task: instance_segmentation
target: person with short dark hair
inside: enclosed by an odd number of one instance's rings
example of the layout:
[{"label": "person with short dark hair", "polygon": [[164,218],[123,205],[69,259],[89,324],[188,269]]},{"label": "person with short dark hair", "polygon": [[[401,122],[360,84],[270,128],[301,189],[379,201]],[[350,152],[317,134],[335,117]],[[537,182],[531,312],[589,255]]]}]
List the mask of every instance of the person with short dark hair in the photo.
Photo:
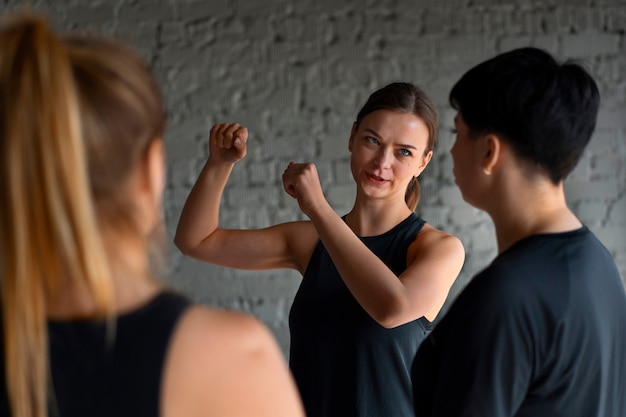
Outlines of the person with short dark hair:
[{"label": "person with short dark hair", "polygon": [[186,202],[179,221],[175,242],[184,254],[206,262],[242,269],[265,269],[290,268],[302,273],[303,279],[293,302],[289,319],[291,336],[290,363],[308,417],[406,416],[413,414],[410,375],[410,364],[420,343],[427,334],[463,264],[465,251],[459,239],[429,225],[413,212],[419,200],[418,177],[430,161],[435,144],[438,115],[435,107],[423,90],[409,83],[388,84],[372,93],[353,122],[347,145],[351,155],[352,174],[356,184],[356,198],[352,210],[344,216],[337,215],[324,196],[315,164],[309,163],[289,163],[282,176],[284,191],[297,200],[301,210],[311,220],[288,222],[257,230],[233,230],[219,227],[219,205],[226,183],[235,163],[246,156],[248,130],[238,124],[217,124],[211,131],[209,141],[210,155]]},{"label": "person with short dark hair", "polygon": [[455,84],[450,94],[450,103],[458,112],[455,118],[456,141],[451,151],[456,182],[466,202],[487,212],[494,222],[499,255],[484,269],[473,278],[419,349],[413,364],[412,379],[417,416],[548,416],[623,417],[626,413],[626,293],[612,255],[567,206],[563,182],[578,162],[594,131],[599,104],[599,93],[595,82],[583,67],[573,62],[559,63],[545,51],[534,48],[522,48],[498,55],[472,68]]}]

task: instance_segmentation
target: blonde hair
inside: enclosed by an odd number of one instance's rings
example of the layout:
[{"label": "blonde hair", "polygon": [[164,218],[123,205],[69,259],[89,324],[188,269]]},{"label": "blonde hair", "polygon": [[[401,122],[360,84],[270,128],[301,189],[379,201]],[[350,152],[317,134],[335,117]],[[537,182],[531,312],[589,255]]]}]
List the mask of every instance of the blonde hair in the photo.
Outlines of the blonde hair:
[{"label": "blonde hair", "polygon": [[152,139],[163,136],[164,120],[161,98],[148,70],[135,54],[118,44],[103,39],[81,38],[61,39],[50,30],[44,19],[28,15],[19,15],[7,21],[0,30],[0,193],[0,284],[5,358],[5,378],[12,414],[16,416],[42,417],[47,415],[49,372],[46,312],[48,299],[66,282],[79,283],[89,289],[95,305],[95,317],[111,317],[114,311],[114,298],[109,263],[114,245],[109,238],[115,233],[137,236],[136,220],[128,197],[120,195],[119,186],[126,178]]}]

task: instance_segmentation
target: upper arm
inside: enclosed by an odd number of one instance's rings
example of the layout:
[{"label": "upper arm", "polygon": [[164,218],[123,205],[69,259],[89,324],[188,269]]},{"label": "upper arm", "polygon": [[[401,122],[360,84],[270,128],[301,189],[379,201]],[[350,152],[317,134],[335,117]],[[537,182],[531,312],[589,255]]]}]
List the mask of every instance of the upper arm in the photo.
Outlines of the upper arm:
[{"label": "upper arm", "polygon": [[303,271],[307,263],[317,239],[317,235],[314,228],[310,222],[300,221],[284,223],[262,229],[249,230],[237,229],[217,229],[192,250],[188,250],[185,254],[193,258],[207,262],[233,268],[255,270],[288,268]]},{"label": "upper arm", "polygon": [[455,236],[445,233],[426,225],[409,248],[407,255],[407,269],[399,277],[415,307],[425,312],[424,316],[432,322],[443,305],[450,289],[462,268],[465,257],[465,252],[461,241]]},{"label": "upper arm", "polygon": [[188,416],[222,415],[263,417],[268,416],[303,416],[302,406],[296,389],[283,356],[269,331],[253,317],[238,313],[217,311],[197,307],[181,320],[169,350],[162,385],[162,408],[164,417],[183,415]]}]

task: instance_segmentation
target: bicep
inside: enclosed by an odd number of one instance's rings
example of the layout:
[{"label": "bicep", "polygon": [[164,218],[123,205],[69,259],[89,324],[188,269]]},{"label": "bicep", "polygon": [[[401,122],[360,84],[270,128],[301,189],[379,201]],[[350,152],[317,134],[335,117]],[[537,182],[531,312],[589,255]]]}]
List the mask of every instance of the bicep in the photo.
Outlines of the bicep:
[{"label": "bicep", "polygon": [[419,236],[409,249],[407,269],[399,277],[407,291],[409,299],[422,311],[426,311],[424,315],[432,321],[445,301],[451,287],[460,272],[464,262],[465,254],[463,246],[459,239],[451,235],[444,234],[439,232],[435,233],[431,232],[431,236],[419,240]]},{"label": "bicep", "polygon": [[299,269],[302,262],[302,247],[307,241],[298,241],[295,237],[301,235],[304,240],[311,234],[306,232],[310,228],[303,222],[289,222],[262,229],[249,230],[235,229],[218,229],[203,241],[191,252],[186,254],[195,259],[231,268],[255,270],[288,268],[293,269]]}]

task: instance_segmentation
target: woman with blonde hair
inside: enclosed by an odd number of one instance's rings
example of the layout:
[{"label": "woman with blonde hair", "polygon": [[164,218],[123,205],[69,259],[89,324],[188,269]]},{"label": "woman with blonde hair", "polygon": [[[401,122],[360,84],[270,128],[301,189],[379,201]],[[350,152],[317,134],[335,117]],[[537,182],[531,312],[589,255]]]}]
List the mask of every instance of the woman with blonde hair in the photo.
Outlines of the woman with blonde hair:
[{"label": "woman with blonde hair", "polygon": [[164,183],[164,113],[160,93],[144,63],[131,50],[110,40],[90,37],[59,38],[41,18],[21,14],[3,22],[0,32],[0,263],[3,357],[0,363],[0,414],[24,417],[63,416],[198,416],[207,415],[302,416],[302,407],[280,351],[266,329],[249,316],[195,306],[184,297],[165,288],[154,279],[147,254],[162,227],[160,207]]}]

